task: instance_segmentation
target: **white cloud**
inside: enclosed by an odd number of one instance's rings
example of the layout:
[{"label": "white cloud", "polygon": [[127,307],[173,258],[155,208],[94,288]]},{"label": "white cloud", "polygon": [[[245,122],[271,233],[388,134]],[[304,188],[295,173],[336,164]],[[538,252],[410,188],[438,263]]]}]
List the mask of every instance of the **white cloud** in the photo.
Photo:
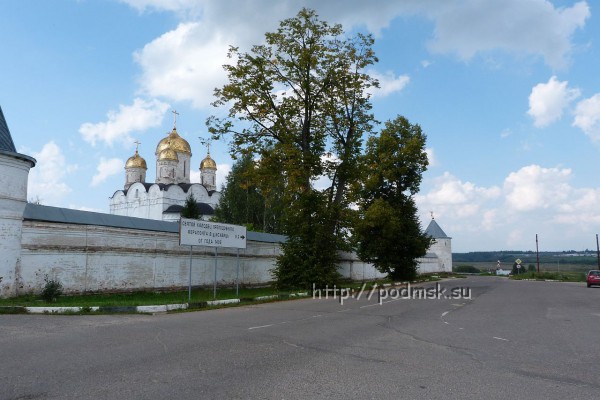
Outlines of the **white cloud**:
[{"label": "white cloud", "polygon": [[445,215],[449,214],[461,218],[472,217],[479,213],[486,202],[494,199],[500,196],[500,188],[494,186],[487,188],[477,186],[470,182],[464,182],[447,172],[446,171],[443,175],[435,179],[433,188],[425,195],[420,194],[416,196],[417,203],[422,210],[433,210],[437,214]]},{"label": "white cloud", "polygon": [[600,92],[590,98],[580,101],[577,105],[574,113],[575,117],[573,125],[581,129],[595,142],[600,142]]},{"label": "white cloud", "polygon": [[39,199],[43,205],[61,206],[63,200],[72,190],[64,181],[66,177],[77,169],[77,165],[68,163],[60,147],[53,140],[44,145],[39,152],[33,152],[32,156],[37,160],[36,166],[30,170],[28,185],[28,198],[33,199]]},{"label": "white cloud", "polygon": [[105,181],[109,177],[118,174],[122,173],[124,168],[124,164],[122,160],[117,158],[107,159],[101,157],[100,162],[97,167],[97,173],[93,177],[90,186],[96,186]]},{"label": "white cloud", "polygon": [[191,101],[195,108],[208,108],[213,100],[213,89],[225,83],[225,75],[222,65],[232,62],[227,57],[228,45],[236,42],[233,37],[210,29],[210,24],[195,22],[182,23],[174,30],[166,33],[146,45],[134,54],[135,61],[143,68],[140,82],[142,91],[151,96],[160,96],[176,101]]},{"label": "white cloud", "polygon": [[221,190],[221,186],[226,184],[226,179],[229,174],[231,170],[231,165],[229,164],[218,164],[217,169],[216,178],[216,182],[217,190]]},{"label": "white cloud", "polygon": [[385,97],[395,92],[399,92],[407,86],[410,81],[410,77],[408,75],[404,75],[396,76],[394,72],[388,70],[386,73],[382,74],[376,71],[372,70],[368,71],[369,75],[379,81],[379,88],[371,88],[370,91],[373,97]]},{"label": "white cloud", "polygon": [[152,10],[159,10],[179,12],[183,11],[192,10],[198,6],[197,2],[186,0],[120,0],[141,12]]},{"label": "white cloud", "polygon": [[565,108],[580,95],[580,89],[568,89],[568,81],[558,81],[556,76],[552,76],[547,83],[540,83],[533,87],[529,99],[529,108],[528,113],[534,120],[534,125],[539,128],[547,126],[560,119]]},{"label": "white cloud", "polygon": [[426,152],[429,164],[429,167],[434,167],[438,165],[438,161],[433,148],[426,148],[425,151]]},{"label": "white cloud", "polygon": [[118,112],[112,110],[107,113],[108,121],[97,123],[85,123],[80,126],[79,131],[85,141],[95,145],[97,141],[102,141],[111,146],[116,141],[123,143],[131,142],[133,139],[128,135],[134,131],[142,131],[146,129],[159,126],[163,119],[166,112],[169,108],[169,104],[164,103],[155,99],[147,100],[136,98],[132,105],[120,105]]},{"label": "white cloud", "polygon": [[549,168],[530,164],[507,175],[502,188],[494,186],[486,188],[462,181],[447,172],[424,185],[431,185],[430,189],[416,197],[422,222],[429,219],[429,211],[434,211],[436,219],[447,234],[453,237],[453,250],[458,251],[505,249],[521,249],[530,250],[535,244],[535,233],[539,234],[546,249],[578,249],[589,247],[588,239],[592,239],[600,224],[600,212],[597,206],[600,202],[600,189],[592,187],[575,187],[569,182],[574,176],[569,168],[553,167]]},{"label": "white cloud", "polygon": [[529,211],[540,209],[556,208],[560,204],[569,198],[570,188],[568,181],[571,175],[571,169],[548,168],[544,168],[538,165],[530,165],[508,175],[504,183],[504,189],[506,200],[509,210],[520,211]]},{"label": "white cloud", "polygon": [[588,4],[582,0],[571,7],[557,8],[547,0],[505,0],[501,1],[486,0],[484,1],[450,2],[428,2],[425,13],[436,21],[434,38],[429,45],[430,51],[442,53],[456,53],[462,60],[469,60],[477,53],[495,50],[502,50],[513,53],[532,54],[542,56],[547,64],[554,68],[561,68],[567,65],[572,46],[571,39],[575,30],[583,27],[591,14]]},{"label": "white cloud", "polygon": [[[378,36],[399,15],[423,15],[435,22],[435,36],[429,47],[433,52],[458,54],[462,59],[469,59],[477,53],[496,49],[543,56],[549,65],[558,66],[565,63],[572,46],[571,37],[575,29],[582,27],[589,16],[589,8],[585,2],[578,3],[569,8],[556,8],[545,0],[519,0],[462,2],[405,0],[400,2],[394,0],[380,1],[376,8],[367,2],[356,0],[345,1],[342,8],[339,1],[306,0],[301,6],[315,9],[322,20],[342,23],[347,31],[364,28]],[[280,1],[275,8],[270,0],[243,2],[229,0],[209,1],[159,0],[121,0],[141,12],[155,10],[176,13],[182,22],[175,29],[165,33],[134,53],[134,58],[141,68],[139,81],[141,92],[153,97],[160,97],[176,101],[189,101],[196,109],[207,109],[212,101],[213,88],[222,86],[227,79],[222,65],[232,62],[226,57],[229,45],[239,46],[243,52],[251,45],[263,42],[265,32],[274,31],[281,20],[294,16],[301,7],[294,1]],[[409,83],[409,76],[372,71],[381,80],[381,89],[371,92],[377,96],[385,96],[402,89]],[[430,66],[431,60],[424,60],[422,67]]]},{"label": "white cloud", "polygon": [[507,128],[507,129],[502,130],[501,134],[500,132],[500,137],[503,139],[508,137],[512,135],[512,130]]}]

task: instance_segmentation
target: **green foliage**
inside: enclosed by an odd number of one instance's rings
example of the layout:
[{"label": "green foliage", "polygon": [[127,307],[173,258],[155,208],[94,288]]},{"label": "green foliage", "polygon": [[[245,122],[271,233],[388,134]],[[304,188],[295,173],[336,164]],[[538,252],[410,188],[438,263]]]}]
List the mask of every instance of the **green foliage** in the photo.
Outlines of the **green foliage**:
[{"label": "green foliage", "polygon": [[[516,251],[506,250],[504,251],[476,252],[462,253],[453,253],[453,260],[456,262],[463,262],[467,263],[478,262],[490,262],[494,263],[499,260],[503,263],[513,263],[517,258],[521,259],[524,263],[536,263],[537,259],[535,251]],[[540,264],[552,264],[556,265],[558,263],[567,265],[596,266],[598,262],[595,252],[585,250],[583,251],[571,251],[567,252],[563,251],[543,251],[539,252],[539,258]],[[575,254],[585,254],[576,256]]]},{"label": "green foliage", "polygon": [[[295,204],[287,214],[287,224],[296,224],[296,229],[294,233],[288,236],[288,241],[282,244],[283,253],[278,258],[276,267],[273,272],[277,279],[277,286],[282,289],[299,288],[310,289],[314,283],[318,288],[337,283],[341,277],[337,270],[337,244],[331,234],[326,219],[327,214],[323,211],[324,203],[323,194],[314,191],[311,197],[303,197],[298,200],[301,204]],[[303,211],[310,210],[315,212],[307,216]]]},{"label": "green foliage", "polygon": [[282,233],[281,221],[283,210],[283,202],[281,201],[282,179],[276,179],[270,180],[267,186],[262,179],[266,167],[264,162],[256,164],[250,155],[245,155],[234,163],[231,171],[227,177],[227,181],[221,192],[221,198],[213,219],[216,221],[240,225],[245,225],[248,229],[272,233]]},{"label": "green foliage", "polygon": [[[265,34],[264,44],[253,46],[250,52],[244,53],[231,46],[229,55],[236,63],[225,66],[229,83],[215,90],[216,101],[212,104],[217,107],[230,107],[226,118],[209,117],[207,124],[214,139],[231,134],[231,155],[259,156],[258,184],[265,201],[265,208],[274,210],[280,205],[281,213],[270,214],[281,221],[281,230],[290,237],[275,273],[281,285],[292,284],[294,280],[303,285],[311,281],[321,284],[333,283],[337,276],[334,267],[338,249],[347,248],[349,230],[353,217],[348,192],[351,185],[359,178],[360,170],[359,160],[363,134],[371,132],[373,119],[368,89],[379,84],[364,71],[377,61],[372,49],[373,38],[365,35],[347,36],[340,25],[332,25],[320,20],[313,10],[302,9],[295,17],[282,21],[277,31]],[[329,177],[331,184],[323,190],[316,189],[313,184],[324,175]],[[275,182],[275,194],[269,192]],[[266,213],[263,225],[268,226]]]},{"label": "green foliage", "polygon": [[527,268],[527,271],[530,272],[536,272],[537,270],[536,266],[533,264],[529,264]]},{"label": "green foliage", "polygon": [[453,268],[453,272],[462,273],[479,273],[482,271],[477,268],[471,265],[460,265]]},{"label": "green foliage", "polygon": [[196,199],[191,192],[187,197],[185,203],[181,212],[181,217],[185,218],[196,219],[200,219],[201,215]]},{"label": "green foliage", "polygon": [[398,116],[394,121],[388,121],[379,135],[370,138],[367,144],[367,152],[363,158],[364,176],[356,191],[360,210],[360,218],[356,225],[355,234],[358,244],[358,253],[362,260],[372,262],[379,271],[389,274],[392,279],[411,280],[415,278],[417,273],[417,258],[424,256],[431,243],[432,239],[422,232],[417,214],[417,209],[412,196],[418,192],[422,175],[428,164],[425,148],[426,138],[418,125],[411,125],[406,118]]},{"label": "green foliage", "polygon": [[527,268],[525,265],[521,264],[520,268],[518,268],[518,264],[515,262],[513,265],[511,273],[514,275],[519,275],[527,273]]},{"label": "green foliage", "polygon": [[63,287],[59,280],[51,279],[46,275],[44,279],[45,284],[41,294],[42,299],[49,303],[51,302],[55,302],[59,296],[63,293]]},{"label": "green foliage", "polygon": [[517,275],[513,274],[512,279],[519,280],[525,279],[544,280],[552,280],[570,282],[586,282],[586,274],[579,272],[539,272],[541,273],[533,272],[522,272]]}]

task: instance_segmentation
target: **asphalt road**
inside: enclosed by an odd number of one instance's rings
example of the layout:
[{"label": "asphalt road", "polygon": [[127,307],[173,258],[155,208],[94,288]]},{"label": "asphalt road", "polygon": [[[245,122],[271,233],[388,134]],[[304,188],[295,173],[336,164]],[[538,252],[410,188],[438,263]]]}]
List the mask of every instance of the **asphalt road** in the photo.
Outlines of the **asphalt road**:
[{"label": "asphalt road", "polygon": [[375,298],[347,299],[343,305],[332,299],[307,299],[209,311],[147,316],[139,315],[86,316],[0,315],[0,399],[298,399],[302,398],[355,399],[600,399],[600,288],[587,289],[583,283],[519,282],[498,278],[475,277],[440,283],[445,288],[460,286],[471,289],[471,299],[385,299],[380,306]]}]

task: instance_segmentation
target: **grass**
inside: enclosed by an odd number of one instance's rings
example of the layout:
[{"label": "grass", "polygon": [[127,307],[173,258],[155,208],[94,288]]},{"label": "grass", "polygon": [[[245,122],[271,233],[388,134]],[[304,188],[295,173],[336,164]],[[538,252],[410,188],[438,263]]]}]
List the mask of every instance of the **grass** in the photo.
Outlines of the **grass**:
[{"label": "grass", "polygon": [[[56,301],[48,303],[43,300],[40,296],[34,295],[27,295],[5,299],[0,299],[0,306],[40,306],[73,307],[77,306],[82,307],[105,306],[132,306],[155,305],[188,303],[188,290],[183,291],[163,292],[155,292],[143,291],[127,293],[107,294],[65,295],[58,297]],[[249,298],[279,294],[289,294],[290,292],[277,291],[274,287],[262,287],[260,288],[240,288],[238,297],[235,288],[222,288],[218,289],[216,299],[218,300],[238,298]],[[197,303],[214,300],[212,289],[192,289],[191,303]]]},{"label": "grass", "polygon": [[[255,288],[240,288],[237,296],[235,288],[217,288],[216,298],[213,297],[213,288],[192,289],[191,300],[188,300],[188,290],[162,292],[142,291],[123,293],[104,293],[69,295],[62,295],[52,302],[45,302],[41,295],[26,295],[5,299],[0,299],[0,307],[4,307],[4,313],[11,312],[10,307],[110,307],[156,305],[198,303],[214,300],[221,300],[238,298],[243,300],[257,297],[277,295],[284,297],[291,293],[312,292],[304,290],[281,291],[271,286]],[[423,275],[418,278],[417,282],[436,281],[448,277],[465,277],[455,274],[440,273],[436,274]],[[362,288],[363,282],[355,282],[349,281],[339,283],[336,288],[352,288],[358,290]],[[365,290],[369,290],[376,284],[380,286],[394,282],[388,279],[381,279],[366,282]]]},{"label": "grass", "polygon": [[568,271],[563,272],[529,272],[521,274],[511,276],[511,279],[518,280],[528,279],[541,280],[553,280],[569,282],[586,282],[586,274],[582,272]]}]

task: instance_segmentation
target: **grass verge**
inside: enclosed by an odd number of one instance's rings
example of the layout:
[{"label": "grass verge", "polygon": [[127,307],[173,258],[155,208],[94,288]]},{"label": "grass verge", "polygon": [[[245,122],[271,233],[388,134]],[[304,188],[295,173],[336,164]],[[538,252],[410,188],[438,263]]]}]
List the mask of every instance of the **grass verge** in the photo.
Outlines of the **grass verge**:
[{"label": "grass verge", "polygon": [[526,279],[531,280],[541,280],[539,281],[551,280],[567,282],[586,282],[586,274],[581,272],[539,272],[541,273],[533,272],[528,272],[523,274],[513,275],[509,278],[516,280],[522,280]]}]

